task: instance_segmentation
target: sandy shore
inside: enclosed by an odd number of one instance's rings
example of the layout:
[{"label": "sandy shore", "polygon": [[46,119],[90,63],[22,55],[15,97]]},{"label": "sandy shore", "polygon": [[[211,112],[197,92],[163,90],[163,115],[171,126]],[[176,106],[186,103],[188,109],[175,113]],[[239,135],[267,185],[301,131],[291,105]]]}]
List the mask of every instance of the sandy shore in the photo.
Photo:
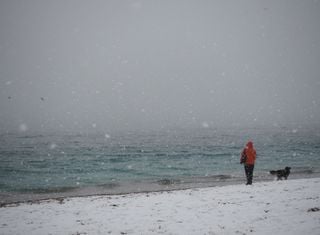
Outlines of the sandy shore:
[{"label": "sandy shore", "polygon": [[26,203],[15,205],[10,205],[0,208],[0,234],[291,234],[320,234],[320,178],[265,182],[256,183],[252,186],[238,185],[231,185],[227,186],[164,192],[143,193],[112,196],[98,196],[71,198],[60,200],[47,200],[32,204]]}]

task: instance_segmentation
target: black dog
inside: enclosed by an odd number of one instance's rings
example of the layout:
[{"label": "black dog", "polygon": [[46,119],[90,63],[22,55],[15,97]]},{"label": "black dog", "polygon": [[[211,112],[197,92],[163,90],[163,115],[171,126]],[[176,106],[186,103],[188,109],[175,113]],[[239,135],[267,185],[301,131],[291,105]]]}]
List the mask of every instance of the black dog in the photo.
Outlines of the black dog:
[{"label": "black dog", "polygon": [[282,180],[283,178],[287,180],[288,176],[289,176],[291,167],[285,167],[285,169],[273,171],[270,171],[270,174],[275,175],[277,176],[277,180]]}]

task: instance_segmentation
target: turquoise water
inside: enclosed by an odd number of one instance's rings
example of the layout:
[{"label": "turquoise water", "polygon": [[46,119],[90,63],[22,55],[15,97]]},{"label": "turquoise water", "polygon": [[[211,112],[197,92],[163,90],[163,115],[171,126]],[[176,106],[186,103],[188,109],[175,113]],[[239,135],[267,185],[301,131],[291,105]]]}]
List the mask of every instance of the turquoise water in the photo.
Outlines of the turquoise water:
[{"label": "turquoise water", "polygon": [[[270,177],[268,170],[280,169],[288,166],[292,166],[292,175],[310,175],[320,173],[320,129],[314,129],[307,130],[283,128],[268,129],[220,130],[206,128],[197,130],[183,130],[152,132],[137,132],[112,134],[108,133],[83,134],[32,134],[27,132],[16,134],[2,134],[0,138],[1,142],[0,151],[0,197],[7,194],[64,192],[69,190],[82,189],[98,186],[102,186],[106,189],[124,185],[131,185],[155,182],[166,185],[171,183],[188,181],[193,183],[243,179],[243,168],[239,163],[239,156],[242,149],[248,140],[253,140],[258,156],[255,168],[255,177],[261,179]],[[148,190],[147,185],[143,190]]]}]

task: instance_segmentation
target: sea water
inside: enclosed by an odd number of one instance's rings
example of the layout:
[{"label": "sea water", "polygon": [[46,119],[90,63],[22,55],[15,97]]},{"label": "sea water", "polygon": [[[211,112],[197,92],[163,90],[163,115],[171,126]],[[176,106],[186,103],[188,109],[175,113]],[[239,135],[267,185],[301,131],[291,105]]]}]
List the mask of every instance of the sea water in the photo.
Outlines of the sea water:
[{"label": "sea water", "polygon": [[0,202],[6,202],[38,198],[99,194],[135,192],[218,185],[225,183],[235,183],[244,182],[243,166],[239,164],[240,153],[248,140],[252,140],[257,151],[257,159],[254,172],[254,180],[267,180],[272,178],[268,171],[279,169],[290,166],[292,170],[290,177],[307,177],[318,176],[320,172],[320,129],[283,128],[223,129],[204,128],[195,130],[180,129],[176,130],[124,132],[111,134],[102,132],[90,133],[33,133],[25,132],[13,134],[9,133],[0,135]]}]

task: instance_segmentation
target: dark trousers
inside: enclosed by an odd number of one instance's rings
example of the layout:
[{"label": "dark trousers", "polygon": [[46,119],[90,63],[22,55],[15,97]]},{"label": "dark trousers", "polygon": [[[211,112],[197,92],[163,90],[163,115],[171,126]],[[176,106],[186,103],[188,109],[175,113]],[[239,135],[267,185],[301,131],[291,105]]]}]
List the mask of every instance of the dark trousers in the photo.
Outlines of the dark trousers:
[{"label": "dark trousers", "polygon": [[252,180],[253,176],[254,165],[245,165],[244,168],[245,168],[245,172],[247,180],[247,184],[251,185],[252,184]]}]

